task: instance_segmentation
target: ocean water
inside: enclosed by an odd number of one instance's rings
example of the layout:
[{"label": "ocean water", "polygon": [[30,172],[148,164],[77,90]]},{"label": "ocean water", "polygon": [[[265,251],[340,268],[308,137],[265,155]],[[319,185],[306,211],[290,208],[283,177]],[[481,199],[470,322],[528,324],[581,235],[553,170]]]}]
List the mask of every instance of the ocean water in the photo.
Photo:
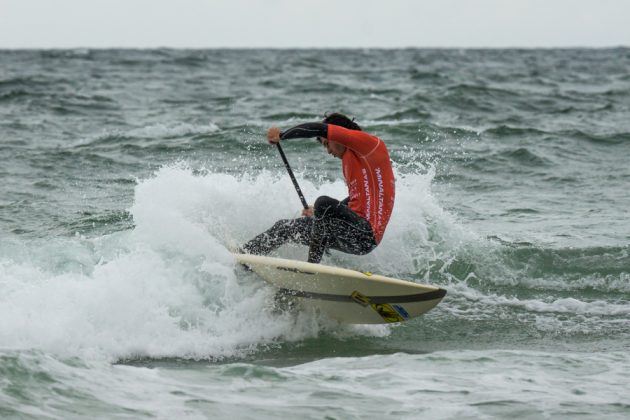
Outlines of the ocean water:
[{"label": "ocean water", "polygon": [[[269,418],[348,419],[379,418],[629,418],[630,401],[630,49],[557,50],[121,50],[0,51],[0,414],[1,418]],[[275,149],[264,142],[265,129],[312,121],[331,111],[345,112],[388,144],[397,177],[396,207],[381,246],[365,257],[332,252],[322,262],[445,287],[449,294],[432,312],[402,325],[344,326],[313,313],[281,314],[272,311],[273,291],[254,275],[236,267],[229,250],[283,218],[299,215],[300,203]],[[312,140],[292,140],[283,145],[308,201],[320,195],[346,196],[339,163]],[[305,260],[304,247],[284,246],[276,255]]]}]

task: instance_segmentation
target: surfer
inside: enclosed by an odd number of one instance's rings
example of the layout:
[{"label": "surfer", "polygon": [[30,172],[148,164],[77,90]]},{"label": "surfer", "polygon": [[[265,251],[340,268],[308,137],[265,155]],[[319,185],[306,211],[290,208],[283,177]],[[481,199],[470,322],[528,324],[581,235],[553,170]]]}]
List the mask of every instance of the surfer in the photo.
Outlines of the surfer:
[{"label": "surfer", "polygon": [[326,249],[333,249],[356,255],[364,255],[375,249],[382,239],[393,209],[395,193],[395,181],[387,148],[382,140],[362,131],[359,125],[343,114],[334,113],[326,116],[322,122],[304,123],[283,131],[276,127],[269,128],[267,135],[268,142],[273,145],[283,140],[299,138],[316,138],[326,149],[328,153],[342,161],[342,169],[348,189],[348,197],[341,201],[327,196],[319,196],[313,206],[303,209],[301,218],[280,220],[269,229],[243,245],[242,251],[246,253],[265,255],[287,242],[293,242],[309,246],[308,262],[319,263]]}]

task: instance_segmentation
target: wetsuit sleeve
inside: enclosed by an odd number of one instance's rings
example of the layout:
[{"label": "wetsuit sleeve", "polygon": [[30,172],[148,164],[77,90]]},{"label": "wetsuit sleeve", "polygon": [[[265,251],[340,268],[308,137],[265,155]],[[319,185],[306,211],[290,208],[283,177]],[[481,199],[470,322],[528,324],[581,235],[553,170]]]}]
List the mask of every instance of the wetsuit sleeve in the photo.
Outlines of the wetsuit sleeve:
[{"label": "wetsuit sleeve", "polygon": [[370,154],[378,147],[380,140],[376,137],[362,131],[352,130],[340,126],[332,125],[328,125],[328,133],[327,140],[340,143],[360,155],[365,156]]},{"label": "wetsuit sleeve", "polygon": [[298,125],[289,129],[285,131],[280,134],[280,138],[283,140],[288,139],[301,138],[328,137],[328,124],[322,123],[313,122],[311,123],[306,123]]}]

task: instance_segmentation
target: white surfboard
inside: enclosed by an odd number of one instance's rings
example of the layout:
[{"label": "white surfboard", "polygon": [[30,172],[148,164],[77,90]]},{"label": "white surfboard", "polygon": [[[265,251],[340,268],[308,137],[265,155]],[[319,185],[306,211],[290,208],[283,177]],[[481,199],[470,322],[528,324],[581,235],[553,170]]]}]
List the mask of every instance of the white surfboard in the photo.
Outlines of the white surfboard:
[{"label": "white surfboard", "polygon": [[427,312],[437,305],[447,292],[440,288],[387,277],[370,273],[299,261],[255,255],[235,254],[237,261],[248,267],[263,279],[278,289],[281,294],[303,305],[313,305],[325,315],[342,323],[361,324],[371,324],[400,322],[408,320]]}]

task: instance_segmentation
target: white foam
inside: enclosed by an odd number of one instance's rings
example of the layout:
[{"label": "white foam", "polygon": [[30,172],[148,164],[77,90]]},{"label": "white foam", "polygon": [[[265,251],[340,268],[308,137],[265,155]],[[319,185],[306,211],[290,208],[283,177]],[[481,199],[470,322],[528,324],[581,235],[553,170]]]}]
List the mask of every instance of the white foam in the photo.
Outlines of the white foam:
[{"label": "white foam", "polygon": [[[384,336],[389,333],[389,327],[343,327],[303,314],[297,317],[274,314],[271,309],[273,291],[255,276],[237,268],[226,246],[242,243],[283,217],[295,217],[299,202],[289,192],[292,187],[288,178],[264,172],[254,177],[209,173],[196,176],[190,168],[176,166],[163,168],[150,178],[138,182],[131,211],[136,226],[133,230],[93,239],[78,236],[20,243],[22,251],[0,254],[0,342],[4,349],[35,349],[58,354],[111,360],[133,357],[166,357],[215,358],[237,356],[283,341],[315,336],[325,329],[337,334]],[[335,182],[317,187],[301,179],[305,193],[314,196],[318,193],[339,195],[344,185]]]},{"label": "white foam", "polygon": [[214,133],[220,131],[220,128],[214,123],[210,122],[206,124],[192,124],[180,122],[176,122],[172,123],[159,123],[150,125],[132,130],[126,133],[134,137],[147,137],[151,138],[158,137],[176,137],[191,134],[201,134]]},{"label": "white foam", "polygon": [[210,274],[194,267],[194,261],[179,255],[168,256],[142,243],[129,242],[135,250],[122,251],[119,257],[97,265],[90,276],[74,273],[66,273],[55,275],[21,265],[3,265],[2,276],[8,292],[3,294],[0,306],[0,317],[3,321],[0,330],[0,340],[5,348],[32,348],[63,354],[110,358],[129,357],[136,355],[198,357],[219,357],[233,355],[250,345],[267,342],[282,334],[287,321],[281,318],[275,319],[266,309],[267,291],[261,288],[256,289],[246,284],[235,287],[236,277],[228,264]]}]

